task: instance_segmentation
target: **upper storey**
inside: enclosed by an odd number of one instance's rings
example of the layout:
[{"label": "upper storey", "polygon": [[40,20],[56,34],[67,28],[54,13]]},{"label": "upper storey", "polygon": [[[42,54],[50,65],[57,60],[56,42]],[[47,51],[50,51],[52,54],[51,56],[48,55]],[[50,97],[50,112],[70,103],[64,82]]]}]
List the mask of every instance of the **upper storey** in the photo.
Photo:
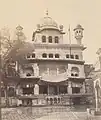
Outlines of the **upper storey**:
[{"label": "upper storey", "polygon": [[[74,30],[74,34],[75,34],[74,36],[77,42],[76,44],[71,44],[70,39],[69,39],[69,44],[63,44],[63,36],[65,33],[63,29],[63,25],[58,25],[56,21],[54,21],[47,13],[46,16],[42,18],[40,22],[37,26],[37,28],[33,33],[32,40],[34,44],[33,43],[34,49],[34,53],[31,54],[33,54],[31,58],[28,54],[28,57],[26,58],[31,59],[46,59],[46,60],[50,59],[54,60],[52,59],[56,59],[58,58],[60,61],[60,59],[65,60],[70,59],[74,59],[74,62],[76,58],[77,59],[81,61],[83,61],[83,54],[82,52],[86,47],[83,46],[82,42],[83,34],[83,30],[84,30],[81,25],[77,25],[75,29]],[[69,28],[68,33],[69,33],[70,33],[70,29]],[[70,38],[70,34],[67,35],[69,35],[69,38]],[[57,56],[58,54],[58,57],[54,57],[56,56],[55,55]],[[77,56],[79,57],[74,57]],[[51,58],[50,56],[51,54]]]},{"label": "upper storey", "polygon": [[37,28],[35,32],[33,34],[32,40],[36,43],[63,43],[63,34],[65,34],[63,31],[63,25],[58,26],[58,25],[52,18],[47,15],[45,16],[47,17],[42,18],[40,22],[37,26]]}]

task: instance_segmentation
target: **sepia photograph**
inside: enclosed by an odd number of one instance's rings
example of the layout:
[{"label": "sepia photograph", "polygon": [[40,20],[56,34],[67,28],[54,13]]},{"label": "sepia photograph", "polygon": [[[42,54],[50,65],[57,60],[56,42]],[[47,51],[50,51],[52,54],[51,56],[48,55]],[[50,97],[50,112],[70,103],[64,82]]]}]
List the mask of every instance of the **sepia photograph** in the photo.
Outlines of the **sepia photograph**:
[{"label": "sepia photograph", "polygon": [[101,120],[101,12],[101,0],[0,0],[0,120]]}]

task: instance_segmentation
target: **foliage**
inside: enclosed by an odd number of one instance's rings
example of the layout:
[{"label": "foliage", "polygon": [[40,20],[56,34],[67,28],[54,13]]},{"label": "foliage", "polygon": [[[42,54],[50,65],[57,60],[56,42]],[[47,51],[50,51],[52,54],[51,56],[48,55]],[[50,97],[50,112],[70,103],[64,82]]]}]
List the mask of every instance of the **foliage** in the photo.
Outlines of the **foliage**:
[{"label": "foliage", "polygon": [[0,40],[1,56],[1,60],[0,58],[2,67],[3,69],[5,65],[7,60],[14,59],[12,60],[17,61],[20,63],[18,64],[23,64],[25,59],[25,57],[27,54],[32,52],[33,50],[33,45],[25,40],[25,37],[23,32],[21,31],[20,30],[20,35],[19,33],[18,35],[19,31],[16,31],[15,38],[13,39],[11,39],[11,36],[8,29],[5,28],[1,30],[0,35]]}]

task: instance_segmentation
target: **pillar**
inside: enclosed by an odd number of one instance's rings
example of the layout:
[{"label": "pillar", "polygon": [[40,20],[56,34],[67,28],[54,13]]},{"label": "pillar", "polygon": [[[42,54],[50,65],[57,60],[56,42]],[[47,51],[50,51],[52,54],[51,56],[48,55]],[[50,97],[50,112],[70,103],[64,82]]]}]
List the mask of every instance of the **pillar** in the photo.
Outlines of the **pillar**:
[{"label": "pillar", "polygon": [[96,106],[96,111],[98,111],[98,101],[97,90],[95,88],[95,94]]},{"label": "pillar", "polygon": [[59,73],[59,68],[57,68],[57,76]]},{"label": "pillar", "polygon": [[6,106],[9,106],[9,102],[8,91],[8,86],[6,84],[4,92],[5,94],[5,100]]},{"label": "pillar", "polygon": [[72,88],[71,81],[69,81],[68,84],[68,94],[72,94]]},{"label": "pillar", "polygon": [[68,85],[67,87],[67,95],[68,93]]},{"label": "pillar", "polygon": [[22,95],[23,93],[22,89],[19,85],[16,89],[16,95]]},{"label": "pillar", "polygon": [[57,84],[57,94],[59,94],[59,86]]},{"label": "pillar", "polygon": [[34,63],[34,65],[32,65],[34,72],[34,76],[39,76],[39,68],[37,64],[38,63]]},{"label": "pillar", "polygon": [[34,95],[39,95],[39,85],[37,84],[35,84],[34,91]]},{"label": "pillar", "polygon": [[19,100],[18,98],[17,102],[17,106],[22,105],[22,100]]},{"label": "pillar", "polygon": [[83,89],[82,92],[85,93],[85,82],[83,82],[82,89]]},{"label": "pillar", "polygon": [[47,92],[49,96],[49,83],[48,85],[48,89]]}]

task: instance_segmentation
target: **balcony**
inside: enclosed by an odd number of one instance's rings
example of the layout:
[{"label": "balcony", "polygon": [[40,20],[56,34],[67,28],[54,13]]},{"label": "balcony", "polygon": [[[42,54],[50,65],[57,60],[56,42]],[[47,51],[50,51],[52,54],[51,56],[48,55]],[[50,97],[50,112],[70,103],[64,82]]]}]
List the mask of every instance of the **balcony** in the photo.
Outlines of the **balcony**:
[{"label": "balcony", "polygon": [[41,78],[41,76],[37,76],[33,74],[26,75],[26,73],[22,73],[21,75],[20,73],[20,78]]},{"label": "balcony", "polygon": [[21,95],[17,95],[17,98],[22,99],[30,98],[31,99],[42,99],[43,98],[44,100],[47,95],[43,94],[41,95],[40,93],[40,95],[28,94],[30,95],[26,94],[25,95],[23,94]]},{"label": "balcony", "polygon": [[64,94],[54,95],[40,94],[39,95],[29,94],[30,95],[27,94],[23,95],[25,94],[19,95],[16,96],[20,99],[24,99],[28,98],[33,99],[40,99],[44,98],[42,99],[53,98],[67,98],[72,97],[70,98],[77,97],[84,97],[91,96],[94,94],[88,93],[75,93],[71,94]]},{"label": "balcony", "polygon": [[58,61],[68,61],[75,62],[73,61],[78,62],[83,62],[84,63],[86,61],[79,59],[66,58],[63,57],[62,59],[62,57],[58,58],[53,58],[55,57],[51,58],[45,58],[38,56],[40,57],[35,58],[29,57],[31,58],[25,58],[28,60],[46,60],[50,61],[48,60],[55,61],[53,60]]}]

